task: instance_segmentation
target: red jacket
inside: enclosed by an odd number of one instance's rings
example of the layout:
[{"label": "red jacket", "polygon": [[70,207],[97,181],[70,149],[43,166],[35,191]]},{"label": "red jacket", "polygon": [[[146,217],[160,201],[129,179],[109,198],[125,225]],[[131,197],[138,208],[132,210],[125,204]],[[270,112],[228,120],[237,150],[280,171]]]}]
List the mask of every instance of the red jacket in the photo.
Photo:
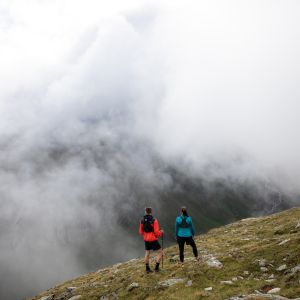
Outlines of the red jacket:
[{"label": "red jacket", "polygon": [[144,241],[151,242],[158,240],[158,237],[162,236],[162,232],[159,229],[159,224],[156,218],[155,220],[154,218],[153,229],[155,231],[151,232],[144,232],[143,228],[143,224],[140,222],[139,232],[142,236],[143,234]]}]

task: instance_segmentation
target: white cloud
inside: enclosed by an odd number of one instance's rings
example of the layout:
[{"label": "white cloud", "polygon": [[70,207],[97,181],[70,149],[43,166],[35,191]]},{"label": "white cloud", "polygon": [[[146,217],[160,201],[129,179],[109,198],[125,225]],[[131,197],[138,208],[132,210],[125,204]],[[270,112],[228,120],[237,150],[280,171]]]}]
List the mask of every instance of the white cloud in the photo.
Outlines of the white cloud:
[{"label": "white cloud", "polygon": [[[153,163],[153,157],[160,156],[167,162],[184,161],[195,173],[212,177],[228,177],[273,180],[290,192],[300,192],[296,184],[300,179],[299,140],[298,136],[299,120],[299,34],[298,1],[208,1],[78,1],[71,0],[49,1],[16,1],[3,1],[0,5],[0,141],[1,209],[0,222],[4,238],[0,239],[2,270],[10,268],[14,279],[16,270],[10,266],[13,254],[21,260],[18,265],[21,278],[28,269],[28,265],[39,253],[32,275],[37,286],[43,287],[54,280],[57,268],[67,259],[70,267],[65,269],[61,276],[72,276],[85,268],[77,260],[79,248],[89,239],[96,238],[97,245],[110,236],[99,237],[93,234],[114,214],[115,206],[125,208],[136,203],[141,188],[148,198],[170,183],[170,178]],[[206,166],[213,162],[222,166],[207,173]],[[45,267],[41,262],[47,257],[48,274],[40,275]],[[36,236],[40,238],[36,250],[32,250],[32,242]],[[20,289],[26,290],[30,284],[23,282]],[[26,255],[27,261],[22,261],[22,253]],[[111,257],[121,255],[116,251]]]}]

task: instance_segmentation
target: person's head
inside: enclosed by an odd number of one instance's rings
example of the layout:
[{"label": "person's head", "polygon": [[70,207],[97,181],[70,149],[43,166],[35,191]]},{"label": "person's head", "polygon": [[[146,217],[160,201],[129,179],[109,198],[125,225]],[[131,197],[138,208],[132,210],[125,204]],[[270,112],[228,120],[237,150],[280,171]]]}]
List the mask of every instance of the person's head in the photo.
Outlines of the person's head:
[{"label": "person's head", "polygon": [[146,214],[148,214],[148,215],[152,214],[152,208],[150,207],[146,207],[145,210]]},{"label": "person's head", "polygon": [[182,208],[181,206],[181,211],[184,216],[188,216],[187,208],[184,206]]}]

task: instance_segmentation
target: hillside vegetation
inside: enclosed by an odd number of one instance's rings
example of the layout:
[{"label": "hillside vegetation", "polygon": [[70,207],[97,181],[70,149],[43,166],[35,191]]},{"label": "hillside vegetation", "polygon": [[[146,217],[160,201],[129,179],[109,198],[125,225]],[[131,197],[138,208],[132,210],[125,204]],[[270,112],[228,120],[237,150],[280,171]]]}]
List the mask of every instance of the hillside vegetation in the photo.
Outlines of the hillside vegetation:
[{"label": "hillside vegetation", "polygon": [[194,260],[190,247],[187,246],[184,266],[178,265],[178,253],[177,244],[165,249],[164,263],[163,268],[159,273],[146,274],[142,257],[108,267],[65,282],[31,299],[38,300],[63,300],[68,299],[77,300],[140,299],[152,300],[157,299],[238,299],[294,299],[300,296],[300,208],[293,208],[286,211],[265,217],[245,219],[226,226],[210,230],[207,234],[198,236],[195,239],[202,259],[200,263]]}]

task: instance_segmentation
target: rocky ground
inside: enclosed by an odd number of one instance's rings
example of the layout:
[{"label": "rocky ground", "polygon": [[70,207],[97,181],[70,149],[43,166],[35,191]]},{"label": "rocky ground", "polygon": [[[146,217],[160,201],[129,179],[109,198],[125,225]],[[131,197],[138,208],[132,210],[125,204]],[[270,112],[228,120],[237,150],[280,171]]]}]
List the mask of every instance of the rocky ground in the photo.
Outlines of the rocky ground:
[{"label": "rocky ground", "polygon": [[164,265],[159,273],[145,274],[143,259],[136,259],[99,270],[61,284],[31,299],[34,300],[76,300],[145,299],[201,299],[256,300],[271,299],[275,300],[296,299],[300,300],[300,208],[294,208],[283,212],[262,218],[250,218],[222,227],[211,230],[208,234],[196,237],[196,242],[202,259],[198,263],[192,256],[191,248],[187,245],[185,262],[182,266],[178,264],[178,250],[176,245],[165,249]]}]

